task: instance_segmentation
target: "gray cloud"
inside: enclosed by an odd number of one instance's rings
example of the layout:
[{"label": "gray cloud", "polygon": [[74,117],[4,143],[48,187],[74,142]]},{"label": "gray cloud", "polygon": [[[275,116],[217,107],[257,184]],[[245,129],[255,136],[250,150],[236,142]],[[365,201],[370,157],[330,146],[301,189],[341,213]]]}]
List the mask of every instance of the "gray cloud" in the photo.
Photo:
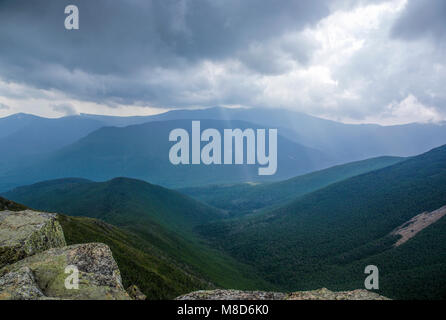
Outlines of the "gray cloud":
[{"label": "gray cloud", "polygon": [[[440,109],[446,102],[441,84],[446,80],[445,62],[442,47],[444,43],[444,1],[431,0],[428,4],[418,0],[410,0],[401,13],[397,13],[398,0],[322,0],[312,1],[290,0],[211,0],[136,0],[118,1],[96,0],[0,0],[0,95],[14,99],[40,98],[50,100],[55,91],[67,96],[66,101],[82,100],[96,102],[112,107],[120,104],[171,108],[192,106],[239,105],[285,107],[315,114],[361,119],[377,113],[385,113],[388,105],[406,101],[403,106],[418,110],[422,104]],[[64,7],[69,4],[77,4],[80,11],[80,31],[64,30]],[[76,112],[71,106],[49,102],[50,109],[67,114]],[[369,4],[385,5],[383,14],[380,8],[356,13]],[[380,17],[363,24],[376,14]],[[425,41],[426,36],[437,41]]]},{"label": "gray cloud", "polygon": [[431,0],[427,1],[423,0],[410,0],[407,4],[406,8],[394,25],[392,29],[392,36],[408,40],[412,40],[427,36],[432,37],[437,41],[446,41],[446,1],[442,0]]},{"label": "gray cloud", "polygon": [[[165,0],[152,1],[134,0],[123,1],[89,0],[47,0],[43,1],[5,0],[0,2],[0,40],[2,44],[0,55],[1,76],[7,80],[27,83],[40,88],[53,88],[69,92],[80,98],[92,100],[115,99],[131,102],[140,99],[157,100],[158,93],[139,80],[126,80],[139,78],[141,70],[153,71],[160,68],[181,70],[202,62],[203,60],[220,61],[230,58],[238,58],[254,71],[262,73],[280,72],[285,66],[280,66],[277,61],[281,53],[266,47],[259,53],[249,51],[250,46],[260,42],[267,44],[287,31],[298,30],[315,23],[329,13],[328,4],[330,0],[302,1],[283,0],[279,5],[273,0],[258,1],[254,0],[219,0],[211,1],[199,0],[187,1]],[[80,11],[80,31],[68,31],[63,28],[64,7],[69,4],[77,4]],[[295,59],[304,63],[308,56],[303,42],[301,47],[294,50]],[[75,81],[94,82],[88,86]]]}]

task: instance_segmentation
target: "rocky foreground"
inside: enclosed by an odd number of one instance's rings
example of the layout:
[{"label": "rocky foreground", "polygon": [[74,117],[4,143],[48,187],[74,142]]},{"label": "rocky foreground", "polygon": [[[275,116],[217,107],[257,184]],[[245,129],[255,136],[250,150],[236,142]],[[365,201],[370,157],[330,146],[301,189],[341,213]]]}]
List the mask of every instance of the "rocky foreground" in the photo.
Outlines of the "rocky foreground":
[{"label": "rocky foreground", "polygon": [[[77,244],[67,247],[62,228],[57,220],[58,215],[54,214],[32,211],[7,202],[0,210],[0,300],[58,300],[62,299],[77,300],[143,300],[147,297],[135,286],[130,286],[126,291],[123,287],[119,268],[114,259],[111,250],[107,245],[100,243]],[[364,290],[358,290],[343,292],[333,292],[327,289],[290,293],[226,290],[196,291],[179,297],[176,300],[386,300],[388,299],[375,293]],[[74,289],[66,286],[66,279],[71,274],[66,272],[73,266],[79,271],[79,287]]]},{"label": "rocky foreground", "polygon": [[[92,243],[67,246],[62,229],[54,214],[26,210],[20,211],[6,211],[0,211],[0,300],[46,300],[50,299],[103,300],[129,300],[133,298],[146,299],[133,285],[128,292],[123,287],[119,269],[108,246],[100,243]],[[78,288],[66,287],[66,279],[70,276],[73,265],[78,271],[79,282]]]},{"label": "rocky foreground", "polygon": [[309,291],[303,291],[291,293],[268,292],[256,291],[222,290],[197,291],[178,297],[177,300],[389,300],[389,299],[373,292],[365,290],[360,290],[336,292],[331,291],[325,288]]}]

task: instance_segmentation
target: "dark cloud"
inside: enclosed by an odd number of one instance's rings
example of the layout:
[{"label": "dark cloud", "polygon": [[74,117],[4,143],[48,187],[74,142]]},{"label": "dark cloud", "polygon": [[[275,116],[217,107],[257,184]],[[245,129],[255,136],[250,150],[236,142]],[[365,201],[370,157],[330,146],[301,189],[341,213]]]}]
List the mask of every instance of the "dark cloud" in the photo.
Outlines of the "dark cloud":
[{"label": "dark cloud", "polygon": [[443,43],[446,39],[446,1],[442,0],[431,0],[427,1],[423,0],[409,0],[405,9],[392,28],[391,34],[395,37],[408,40],[412,40],[427,36],[432,37],[437,41],[442,41]]},{"label": "dark cloud", "polygon": [[[81,110],[81,104],[76,104],[76,100],[94,101],[111,107],[124,104],[169,108],[194,106],[239,105],[279,106],[316,114],[362,119],[381,110],[393,102],[410,101],[438,108],[446,102],[442,86],[446,78],[444,55],[438,48],[445,39],[445,0],[410,0],[400,14],[399,1],[393,0],[183,0],[122,0],[0,0],[0,95],[13,99],[41,98],[55,111],[70,114],[77,112],[71,105],[53,105],[55,95],[59,101],[70,101]],[[78,5],[80,12],[80,31],[69,31],[64,28],[64,7],[70,4]],[[436,41],[395,41],[395,38],[407,40],[420,39],[431,38]]]},{"label": "dark cloud", "polygon": [[[137,100],[158,100],[156,95],[163,94],[162,89],[140,82],[141,71],[147,71],[144,75],[145,79],[160,68],[181,70],[203,61],[222,61],[226,59],[238,59],[253,71],[261,73],[279,73],[287,67],[280,64],[281,51],[266,47],[258,52],[249,49],[261,42],[263,46],[275,45],[274,41],[285,32],[297,31],[318,21],[329,13],[330,0],[303,1],[297,0],[284,0],[279,3],[274,0],[259,1],[255,0],[192,0],[188,1],[170,0],[149,1],[145,0],[112,1],[102,0],[2,0],[0,4],[0,42],[2,46],[0,53],[0,76],[7,80],[27,83],[40,88],[48,89],[52,88],[71,93],[78,98],[91,100],[118,99],[129,102]],[[80,30],[70,31],[64,29],[64,7],[69,4],[78,5],[80,13]],[[305,63],[308,58],[307,45],[303,42],[289,53],[297,62]],[[92,85],[84,85],[91,80]]]}]

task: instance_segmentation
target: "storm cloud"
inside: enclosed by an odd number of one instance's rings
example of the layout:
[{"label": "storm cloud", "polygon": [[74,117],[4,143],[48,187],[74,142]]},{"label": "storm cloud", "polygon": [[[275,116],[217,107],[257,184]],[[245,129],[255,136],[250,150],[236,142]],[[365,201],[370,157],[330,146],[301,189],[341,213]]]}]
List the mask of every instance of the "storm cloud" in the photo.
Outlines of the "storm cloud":
[{"label": "storm cloud", "polygon": [[[231,105],[277,107],[297,110],[329,118],[357,122],[385,122],[384,117],[390,122],[411,121],[410,113],[423,111],[426,116],[422,121],[439,121],[444,119],[444,94],[440,84],[446,77],[445,62],[443,57],[445,9],[444,0],[433,1],[423,5],[417,0],[369,1],[333,0],[304,1],[238,0],[169,0],[149,1],[137,0],[117,1],[95,0],[49,0],[45,1],[3,0],[0,5],[0,102],[13,106],[8,112],[17,111],[18,99],[32,96],[48,103],[45,113],[87,112],[85,102],[95,112],[95,105],[117,108],[135,106],[167,109],[202,106]],[[80,13],[80,30],[64,29],[64,7],[69,4],[78,5]],[[53,106],[71,106],[62,110]],[[29,99],[20,105],[32,104]]]},{"label": "storm cloud", "polygon": [[421,0],[413,0],[409,1],[405,10],[401,15],[393,27],[392,32],[393,36],[408,40],[418,39],[421,37],[431,37],[435,40],[444,42],[446,39],[446,1],[440,0],[432,0],[428,2]]}]

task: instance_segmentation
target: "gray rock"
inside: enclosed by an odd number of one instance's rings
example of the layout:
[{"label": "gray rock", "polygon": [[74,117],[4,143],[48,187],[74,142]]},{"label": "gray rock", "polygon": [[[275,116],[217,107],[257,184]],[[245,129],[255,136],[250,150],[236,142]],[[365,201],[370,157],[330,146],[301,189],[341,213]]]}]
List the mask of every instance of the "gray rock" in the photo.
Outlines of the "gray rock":
[{"label": "gray rock", "polygon": [[[110,249],[107,245],[99,243],[89,243],[69,246],[60,248],[55,248],[28,257],[14,264],[5,266],[0,272],[0,276],[6,284],[7,279],[13,278],[23,270],[29,270],[34,277],[38,289],[43,293],[44,297],[38,297],[29,292],[30,296],[41,299],[42,298],[70,299],[79,300],[130,300],[129,296],[123,288],[119,269],[113,257]],[[65,280],[71,273],[65,273],[67,266],[75,266],[79,272],[79,289],[68,289],[65,285]],[[20,290],[24,291],[20,285],[4,287],[0,285],[0,298],[20,297]]]},{"label": "gray rock", "polygon": [[379,294],[365,290],[358,290],[338,292],[334,292],[324,288],[316,290],[287,293],[254,291],[224,290],[219,290],[197,291],[176,298],[176,300],[390,300],[387,298],[379,295]]},{"label": "gray rock", "polygon": [[31,270],[27,267],[23,267],[16,271],[8,273],[0,278],[0,300],[35,300],[40,299],[45,297],[44,295],[38,286]]},{"label": "gray rock", "polygon": [[289,300],[391,300],[374,292],[368,291],[369,290],[360,289],[349,291],[343,291],[337,292],[331,291],[325,288],[316,290],[297,292],[292,293],[286,298]]},{"label": "gray rock", "polygon": [[215,290],[203,290],[190,293],[176,298],[176,300],[284,300],[288,296],[284,293],[274,292],[252,291],[228,290],[224,290],[219,289]]},{"label": "gray rock", "polygon": [[62,229],[56,218],[55,214],[46,213],[29,210],[19,211],[20,212],[8,211],[0,211],[0,268],[8,264],[10,264],[32,255],[52,248],[65,246],[66,244]]}]

